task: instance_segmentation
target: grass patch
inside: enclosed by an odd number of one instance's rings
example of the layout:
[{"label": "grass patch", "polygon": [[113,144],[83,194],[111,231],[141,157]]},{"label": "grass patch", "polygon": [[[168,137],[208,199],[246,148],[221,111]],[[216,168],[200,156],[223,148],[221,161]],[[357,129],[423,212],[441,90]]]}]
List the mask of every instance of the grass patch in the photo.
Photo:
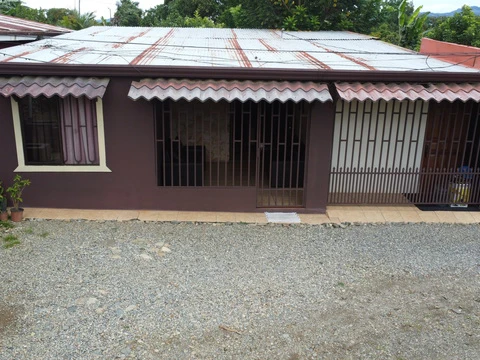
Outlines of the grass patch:
[{"label": "grass patch", "polygon": [[0,221],[0,228],[7,229],[15,228],[13,227],[15,226],[11,223],[7,221]]},{"label": "grass patch", "polygon": [[8,249],[20,244],[20,241],[18,240],[14,240],[16,241],[9,242],[4,244],[3,247],[6,249]]},{"label": "grass patch", "polygon": [[4,243],[3,247],[7,249],[10,248],[11,248],[16,245],[19,245],[20,243],[19,239],[14,235],[10,234],[4,237],[3,238]]},{"label": "grass patch", "polygon": [[25,228],[25,233],[28,234],[33,234],[34,232],[34,230],[30,227],[26,229]]},{"label": "grass patch", "polygon": [[47,232],[42,232],[39,236],[43,238],[45,238],[50,234]]}]

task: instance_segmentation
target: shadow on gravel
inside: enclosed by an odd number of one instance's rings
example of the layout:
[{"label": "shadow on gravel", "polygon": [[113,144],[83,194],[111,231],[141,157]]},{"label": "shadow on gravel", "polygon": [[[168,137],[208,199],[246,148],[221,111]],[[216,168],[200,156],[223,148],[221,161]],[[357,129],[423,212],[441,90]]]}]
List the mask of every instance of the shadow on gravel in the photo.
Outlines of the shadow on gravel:
[{"label": "shadow on gravel", "polygon": [[0,303],[0,334],[4,333],[6,329],[14,324],[18,316],[17,312],[17,308]]}]

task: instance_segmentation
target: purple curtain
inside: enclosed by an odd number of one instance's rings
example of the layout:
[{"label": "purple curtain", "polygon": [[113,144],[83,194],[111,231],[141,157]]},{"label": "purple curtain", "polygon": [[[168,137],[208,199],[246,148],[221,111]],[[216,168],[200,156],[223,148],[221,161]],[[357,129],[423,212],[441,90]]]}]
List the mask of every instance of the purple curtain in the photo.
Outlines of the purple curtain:
[{"label": "purple curtain", "polygon": [[64,165],[99,165],[97,121],[95,101],[84,97],[76,98],[69,96],[61,100],[61,127],[63,146]]}]

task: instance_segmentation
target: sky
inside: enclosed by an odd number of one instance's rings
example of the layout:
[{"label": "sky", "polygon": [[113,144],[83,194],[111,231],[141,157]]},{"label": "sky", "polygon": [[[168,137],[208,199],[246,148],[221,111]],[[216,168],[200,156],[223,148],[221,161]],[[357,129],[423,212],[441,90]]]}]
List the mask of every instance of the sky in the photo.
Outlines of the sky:
[{"label": "sky", "polygon": [[[80,2],[80,9],[82,13],[89,12],[94,12],[97,18],[103,17],[108,19],[110,16],[110,11],[112,16],[115,12],[117,0],[22,0],[24,4],[31,7],[48,9],[54,7],[61,7],[74,8],[78,9],[78,3]],[[460,8],[465,4],[472,6],[476,5],[479,0],[413,0],[414,6],[416,7],[423,5],[422,11],[428,11],[437,13],[448,12]],[[148,9],[164,2],[162,0],[135,0],[143,10]]]}]

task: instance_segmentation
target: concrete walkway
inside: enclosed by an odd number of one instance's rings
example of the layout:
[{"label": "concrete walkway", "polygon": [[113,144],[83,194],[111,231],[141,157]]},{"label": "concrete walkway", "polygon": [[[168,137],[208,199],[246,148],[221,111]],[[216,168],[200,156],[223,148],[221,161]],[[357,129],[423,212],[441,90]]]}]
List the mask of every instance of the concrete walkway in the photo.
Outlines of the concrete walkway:
[{"label": "concrete walkway", "polygon": [[[301,223],[309,224],[342,223],[348,222],[357,223],[416,222],[437,223],[480,223],[480,210],[472,212],[458,211],[422,211],[412,205],[404,206],[328,206],[326,214],[298,214]],[[71,220],[75,219],[96,220],[108,220],[125,221],[138,219],[144,221],[177,221],[200,222],[238,222],[264,224],[268,222],[264,213],[228,212],[199,212],[177,211],[123,210],[90,210],[68,209],[26,208],[24,215],[26,219],[52,219]]]}]

